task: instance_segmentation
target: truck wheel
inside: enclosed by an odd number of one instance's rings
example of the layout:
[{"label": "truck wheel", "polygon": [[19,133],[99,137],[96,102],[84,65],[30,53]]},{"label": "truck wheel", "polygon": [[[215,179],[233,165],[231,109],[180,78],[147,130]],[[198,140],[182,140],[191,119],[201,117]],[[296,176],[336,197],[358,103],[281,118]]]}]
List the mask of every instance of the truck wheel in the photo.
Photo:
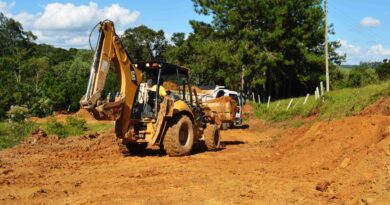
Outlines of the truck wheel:
[{"label": "truck wheel", "polygon": [[204,131],[204,136],[205,144],[208,150],[211,151],[215,151],[219,149],[220,147],[220,134],[218,126],[214,124],[208,124],[205,130]]},{"label": "truck wheel", "polygon": [[184,156],[190,154],[193,146],[194,141],[194,137],[193,126],[192,122],[188,116],[182,115],[184,116],[180,116],[173,118],[171,124],[166,133],[163,141],[163,145],[166,152],[169,156]]}]

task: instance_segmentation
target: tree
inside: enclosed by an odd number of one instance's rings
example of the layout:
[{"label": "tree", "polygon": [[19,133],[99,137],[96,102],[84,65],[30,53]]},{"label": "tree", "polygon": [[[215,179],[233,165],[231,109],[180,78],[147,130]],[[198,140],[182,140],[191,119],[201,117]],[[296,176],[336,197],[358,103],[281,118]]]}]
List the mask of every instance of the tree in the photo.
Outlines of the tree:
[{"label": "tree", "polygon": [[0,12],[0,45],[1,49],[0,56],[2,56],[16,53],[15,49],[20,48],[20,47],[27,48],[33,45],[32,41],[36,39],[36,38],[35,34],[34,36],[31,31],[24,31],[22,25],[18,22],[11,18],[9,18],[5,17],[3,13]]},{"label": "tree", "polygon": [[382,80],[386,80],[390,79],[390,61],[389,61],[386,59],[385,59],[382,64],[378,67],[376,68],[376,72],[378,75],[381,81]]},{"label": "tree", "polygon": [[124,46],[129,53],[130,57],[135,61],[163,60],[163,55],[168,45],[164,32],[161,30],[155,31],[143,25],[133,28],[127,29],[121,37],[122,42]]},{"label": "tree", "polygon": [[[178,61],[182,61],[193,69],[192,75],[196,79],[212,79],[218,83],[223,83],[229,87],[239,87],[242,68],[245,70],[245,91],[250,92],[255,91],[275,97],[283,97],[300,95],[312,90],[318,83],[320,79],[324,74],[324,52],[323,48],[324,40],[323,36],[324,28],[324,14],[320,0],[310,0],[306,1],[294,0],[277,1],[259,0],[252,1],[246,0],[237,1],[233,0],[220,1],[204,0],[193,0],[197,13],[204,15],[211,15],[213,19],[211,24],[195,21],[190,22],[194,31],[185,42],[176,47],[189,52],[185,55],[176,52]],[[335,48],[341,45],[337,42],[330,42],[331,52],[330,58],[333,62],[340,63],[343,57],[334,52]],[[330,33],[334,33],[331,28]]]}]

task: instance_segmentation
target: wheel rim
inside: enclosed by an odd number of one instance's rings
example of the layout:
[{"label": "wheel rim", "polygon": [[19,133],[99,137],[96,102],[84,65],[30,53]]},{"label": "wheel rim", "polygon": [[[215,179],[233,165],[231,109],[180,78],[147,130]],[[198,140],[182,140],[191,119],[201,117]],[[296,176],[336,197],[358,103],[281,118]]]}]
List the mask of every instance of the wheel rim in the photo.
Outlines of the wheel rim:
[{"label": "wheel rim", "polygon": [[180,128],[179,135],[179,141],[180,145],[185,146],[187,144],[189,136],[187,135],[189,135],[188,126],[187,124],[182,124]]}]

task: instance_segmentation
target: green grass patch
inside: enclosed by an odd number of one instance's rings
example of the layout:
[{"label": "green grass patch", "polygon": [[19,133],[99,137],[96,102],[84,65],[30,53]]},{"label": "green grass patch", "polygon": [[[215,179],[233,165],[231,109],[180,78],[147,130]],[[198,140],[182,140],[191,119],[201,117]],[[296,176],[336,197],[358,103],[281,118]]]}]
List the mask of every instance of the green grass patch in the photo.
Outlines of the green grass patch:
[{"label": "green grass patch", "polygon": [[[279,122],[293,119],[293,118],[298,116],[304,118],[313,115],[318,115],[319,119],[329,119],[345,117],[360,113],[363,109],[380,98],[381,97],[390,96],[390,81],[389,81],[375,85],[371,85],[360,88],[352,88],[336,90],[325,94],[323,100],[315,100],[314,95],[311,95],[304,106],[303,104],[305,97],[294,98],[289,110],[286,109],[291,99],[286,99],[277,101],[271,103],[269,109],[265,103],[259,104],[251,103],[255,110],[255,116],[270,122]],[[298,122],[294,126],[300,126]]]},{"label": "green grass patch", "polygon": [[86,126],[86,121],[80,118],[72,116],[70,116],[66,118],[66,122],[62,123],[56,120],[54,117],[49,119],[47,123],[42,125],[42,128],[50,135],[56,135],[61,138],[64,138],[70,136],[75,136],[84,134],[84,132],[88,130]]},{"label": "green grass patch", "polygon": [[114,125],[113,124],[101,123],[97,123],[95,124],[88,124],[88,130],[90,130],[92,132],[99,132],[112,129],[114,128]]},{"label": "green grass patch", "polygon": [[34,130],[39,126],[35,123],[31,122],[14,122],[10,123],[6,122],[0,122],[0,150],[6,148],[12,147],[18,144],[23,140]]},{"label": "green grass patch", "polygon": [[65,122],[61,122],[57,121],[54,117],[49,119],[47,123],[39,123],[41,124],[30,122],[17,122],[19,123],[0,122],[0,150],[5,148],[9,148],[14,146],[18,144],[22,141],[33,131],[39,127],[43,129],[49,135],[56,135],[61,138],[65,138],[69,136],[77,136],[82,135],[88,132],[99,132],[113,128],[113,124],[101,123],[91,124],[87,124],[85,120],[74,116],[70,116],[66,118]]}]

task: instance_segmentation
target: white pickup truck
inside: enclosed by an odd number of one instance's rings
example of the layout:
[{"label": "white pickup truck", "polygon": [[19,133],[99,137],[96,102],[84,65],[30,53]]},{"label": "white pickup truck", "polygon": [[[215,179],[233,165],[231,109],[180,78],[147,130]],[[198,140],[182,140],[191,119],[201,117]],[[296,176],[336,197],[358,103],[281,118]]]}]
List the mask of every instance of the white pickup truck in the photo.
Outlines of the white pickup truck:
[{"label": "white pickup truck", "polygon": [[227,96],[231,98],[236,102],[236,106],[234,119],[224,118],[229,120],[223,120],[221,123],[221,128],[223,129],[227,129],[233,126],[238,127],[242,125],[242,112],[243,100],[241,96],[238,92],[227,89],[223,86],[215,86],[214,89],[213,89],[209,87],[200,87],[201,89],[205,91],[204,94],[199,95],[203,103],[208,103],[206,102],[220,97]]}]

